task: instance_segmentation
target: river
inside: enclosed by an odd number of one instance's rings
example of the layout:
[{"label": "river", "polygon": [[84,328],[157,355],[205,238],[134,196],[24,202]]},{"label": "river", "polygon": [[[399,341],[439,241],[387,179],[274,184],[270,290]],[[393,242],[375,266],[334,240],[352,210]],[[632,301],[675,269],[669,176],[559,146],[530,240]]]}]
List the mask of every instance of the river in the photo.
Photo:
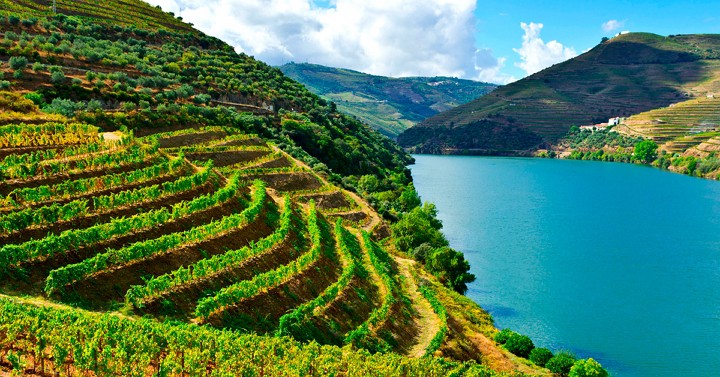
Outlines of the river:
[{"label": "river", "polygon": [[450,245],[465,254],[477,279],[469,288],[467,295],[492,314],[499,328],[507,327],[531,337],[537,346],[569,350],[581,357],[594,357],[615,376],[720,376],[720,183],[629,164],[541,159],[416,155],[416,164],[411,167],[416,187],[423,200],[436,203]]}]

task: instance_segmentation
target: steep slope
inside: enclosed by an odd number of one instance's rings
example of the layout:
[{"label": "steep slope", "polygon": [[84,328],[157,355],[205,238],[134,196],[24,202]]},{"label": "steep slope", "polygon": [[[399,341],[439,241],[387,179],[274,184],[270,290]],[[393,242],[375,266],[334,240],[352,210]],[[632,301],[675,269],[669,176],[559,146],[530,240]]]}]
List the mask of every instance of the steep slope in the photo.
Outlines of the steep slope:
[{"label": "steep slope", "polygon": [[[403,255],[378,238],[389,237],[387,224],[360,196],[345,190],[371,178],[383,195],[387,217],[400,216],[419,205],[404,164],[411,160],[394,143],[336,109],[275,69],[235,52],[223,42],[177,23],[157,9],[135,0],[63,2],[54,15],[47,1],[2,2],[0,54],[0,240],[0,374],[69,375],[304,375],[378,373],[393,375],[494,375],[515,369],[544,375],[548,371],[526,366],[489,339],[497,332],[486,312],[446,288],[418,262],[411,273],[396,264]],[[415,308],[426,307],[433,307],[415,321]],[[410,360],[406,354],[434,356]]]},{"label": "steep slope", "polygon": [[582,55],[495,90],[491,94],[428,119],[400,135],[398,141],[402,146],[419,152],[440,153],[526,154],[563,136],[572,125],[596,124],[617,116],[624,117],[683,101],[690,97],[704,96],[715,88],[720,67],[720,35],[682,35],[665,37],[646,33],[630,33],[621,35],[600,44]]},{"label": "steep slope", "polygon": [[326,67],[321,65],[288,63],[280,67],[281,71],[291,78],[303,84],[314,93],[336,103],[339,109],[348,114],[355,116],[388,137],[396,137],[399,133],[421,121],[438,113],[468,102],[488,93],[498,86],[492,84],[446,77],[416,77],[394,78],[372,75],[346,69]]}]

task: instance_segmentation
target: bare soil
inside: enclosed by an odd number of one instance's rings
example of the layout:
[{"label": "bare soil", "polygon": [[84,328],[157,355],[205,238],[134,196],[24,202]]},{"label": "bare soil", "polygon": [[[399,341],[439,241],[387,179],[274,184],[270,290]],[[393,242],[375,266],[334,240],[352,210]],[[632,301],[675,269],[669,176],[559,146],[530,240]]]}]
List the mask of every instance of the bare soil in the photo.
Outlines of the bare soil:
[{"label": "bare soil", "polygon": [[354,204],[350,202],[340,190],[335,192],[327,193],[310,194],[301,196],[300,199],[304,202],[309,202],[310,200],[314,200],[317,208],[322,211],[327,210],[338,208],[346,208]]},{"label": "bare soil", "polygon": [[299,173],[285,173],[265,174],[251,175],[244,177],[250,180],[257,179],[261,179],[270,187],[281,192],[287,192],[303,190],[311,190],[321,188],[322,184],[313,174],[301,172]]},{"label": "bare soil", "polygon": [[294,166],[292,162],[288,160],[285,156],[281,156],[277,158],[269,161],[260,163],[256,165],[249,166],[246,168],[264,168],[269,169],[290,167]]},{"label": "bare soil", "polygon": [[229,151],[207,152],[194,152],[185,154],[186,158],[191,161],[199,161],[204,162],[209,160],[213,160],[213,166],[218,167],[223,167],[245,162],[249,162],[267,155],[270,154],[270,151],[246,151],[241,150],[237,151]]},{"label": "bare soil", "polygon": [[221,131],[211,131],[207,132],[202,132],[180,135],[159,139],[159,146],[162,148],[172,148],[195,145],[222,139],[226,137],[228,133]]}]

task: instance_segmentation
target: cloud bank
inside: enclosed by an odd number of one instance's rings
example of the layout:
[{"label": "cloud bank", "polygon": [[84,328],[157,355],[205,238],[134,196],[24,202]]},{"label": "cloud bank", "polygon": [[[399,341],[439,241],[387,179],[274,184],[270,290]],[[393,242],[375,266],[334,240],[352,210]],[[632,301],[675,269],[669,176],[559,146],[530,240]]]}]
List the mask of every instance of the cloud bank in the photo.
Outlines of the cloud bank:
[{"label": "cloud bank", "polygon": [[490,49],[478,49],[475,44],[475,0],[338,0],[324,1],[325,6],[318,6],[314,0],[147,0],[154,5],[159,5],[166,11],[171,11],[204,32],[222,39],[240,51],[273,65],[279,65],[290,61],[305,62],[352,69],[373,74],[397,77],[404,76],[448,76],[502,83],[515,79],[501,72],[506,59],[495,57]]},{"label": "cloud bank", "polygon": [[540,37],[540,33],[544,25],[541,23],[536,23],[532,22],[528,24],[523,22],[520,26],[524,31],[523,41],[521,47],[513,50],[520,55],[521,62],[514,64],[518,67],[524,70],[530,75],[550,66],[577,56],[576,51],[571,47],[567,47],[555,40],[545,43]]}]

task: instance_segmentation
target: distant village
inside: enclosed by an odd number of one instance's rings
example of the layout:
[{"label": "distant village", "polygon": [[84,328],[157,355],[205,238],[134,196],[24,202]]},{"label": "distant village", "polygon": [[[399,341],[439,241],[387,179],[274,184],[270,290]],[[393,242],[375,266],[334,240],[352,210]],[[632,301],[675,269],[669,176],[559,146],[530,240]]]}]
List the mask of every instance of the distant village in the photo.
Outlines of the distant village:
[{"label": "distant village", "polygon": [[[592,132],[597,131],[604,130],[611,127],[618,125],[626,119],[619,117],[615,117],[609,119],[607,123],[602,123],[591,125],[584,125],[579,127],[580,131],[588,130]],[[617,132],[616,130],[610,130],[610,132]]]}]

